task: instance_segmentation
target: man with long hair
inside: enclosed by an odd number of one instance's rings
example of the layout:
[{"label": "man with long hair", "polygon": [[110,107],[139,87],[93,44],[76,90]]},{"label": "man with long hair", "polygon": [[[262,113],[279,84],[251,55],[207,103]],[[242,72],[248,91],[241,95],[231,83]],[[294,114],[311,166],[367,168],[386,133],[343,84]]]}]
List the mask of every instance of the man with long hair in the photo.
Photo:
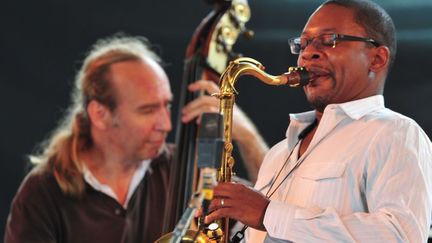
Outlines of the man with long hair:
[{"label": "man with long hair", "polygon": [[[173,146],[165,143],[166,135],[172,130],[170,107],[173,97],[167,76],[161,66],[159,57],[151,50],[148,41],[144,38],[134,37],[113,37],[98,41],[92,48],[77,75],[72,104],[64,120],[51,136],[40,153],[32,156],[31,160],[37,165],[24,180],[13,202],[6,230],[5,239],[6,243],[25,242],[117,242],[152,242],[161,236],[169,178],[170,164],[173,163]],[[208,97],[200,97],[186,106],[183,111],[183,121],[188,122],[194,120],[204,111],[217,110],[217,99]],[[241,112],[237,114],[242,120],[242,124],[237,123],[238,128],[237,141],[241,142],[241,138],[248,139],[244,144],[251,144],[251,136],[256,143],[255,150],[264,154],[266,147],[247,118]],[[217,86],[208,81],[200,81],[188,87],[192,91],[203,89],[210,93],[219,91]],[[260,161],[262,155],[254,157]]]}]

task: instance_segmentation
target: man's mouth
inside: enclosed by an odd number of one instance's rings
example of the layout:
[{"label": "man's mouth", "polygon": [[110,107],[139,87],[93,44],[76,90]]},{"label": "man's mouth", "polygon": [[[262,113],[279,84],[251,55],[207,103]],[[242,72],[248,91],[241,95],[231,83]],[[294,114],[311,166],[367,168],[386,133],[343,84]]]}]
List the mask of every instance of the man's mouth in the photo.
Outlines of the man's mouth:
[{"label": "man's mouth", "polygon": [[327,71],[320,68],[315,68],[313,67],[309,69],[310,75],[311,76],[310,81],[308,85],[313,86],[315,86],[320,80],[329,78],[330,77],[330,73]]},{"label": "man's mouth", "polygon": [[160,145],[164,143],[166,141],[164,139],[162,140],[153,141],[153,144]]},{"label": "man's mouth", "polygon": [[158,146],[162,145],[165,141],[165,138],[161,139],[155,139],[148,141],[148,143],[154,146]]}]

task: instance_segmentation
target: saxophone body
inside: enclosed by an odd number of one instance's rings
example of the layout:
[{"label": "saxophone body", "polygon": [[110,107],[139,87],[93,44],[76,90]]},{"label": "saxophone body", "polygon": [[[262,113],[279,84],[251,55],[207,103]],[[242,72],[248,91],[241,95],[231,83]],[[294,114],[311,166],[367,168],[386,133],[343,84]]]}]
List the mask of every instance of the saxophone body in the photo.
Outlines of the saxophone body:
[{"label": "saxophone body", "polygon": [[306,85],[310,79],[309,73],[303,67],[290,67],[287,73],[278,76],[274,76],[266,73],[262,64],[251,58],[243,57],[231,61],[225,72],[221,75],[220,84],[220,94],[212,94],[220,99],[220,106],[219,111],[223,116],[225,146],[223,152],[221,164],[218,176],[218,182],[231,182],[232,168],[234,164],[234,160],[231,155],[233,147],[232,142],[232,128],[233,108],[235,101],[235,95],[239,93],[235,90],[235,84],[239,77],[245,75],[251,75],[270,85],[288,85],[291,87],[300,87]]},{"label": "saxophone body", "polygon": [[[222,154],[221,165],[218,171],[217,179],[219,183],[230,182],[233,175],[234,158],[232,156],[233,145],[232,142],[232,131],[233,109],[235,102],[235,97],[238,93],[235,88],[236,81],[243,75],[250,75],[259,79],[263,82],[270,85],[288,85],[291,87],[300,87],[306,85],[311,79],[309,72],[307,72],[305,68],[299,67],[290,67],[286,73],[276,76],[274,76],[264,72],[264,67],[261,63],[251,58],[243,57],[231,61],[222,75],[220,79],[220,94],[213,94],[220,99],[220,106],[219,111],[223,116],[224,135],[225,143]],[[223,237],[217,242],[229,242],[229,226],[228,228],[229,219],[226,218],[222,220]]]}]

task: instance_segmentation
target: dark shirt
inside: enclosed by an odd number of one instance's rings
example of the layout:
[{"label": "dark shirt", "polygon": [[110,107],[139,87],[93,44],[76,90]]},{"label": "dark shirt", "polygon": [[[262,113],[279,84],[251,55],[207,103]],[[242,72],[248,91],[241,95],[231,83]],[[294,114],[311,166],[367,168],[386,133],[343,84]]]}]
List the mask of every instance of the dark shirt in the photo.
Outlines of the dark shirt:
[{"label": "dark shirt", "polygon": [[126,209],[111,197],[93,189],[90,185],[86,184],[84,196],[78,200],[64,195],[51,172],[37,173],[31,173],[26,177],[13,201],[5,233],[5,243],[23,243],[38,242],[49,243],[53,242],[62,243],[95,243],[99,242],[107,243],[132,242],[136,243],[145,242],[152,242],[158,239],[162,234],[163,218],[168,187],[169,169],[172,159],[172,148],[166,150],[157,158],[153,160],[145,176],[133,194]]}]

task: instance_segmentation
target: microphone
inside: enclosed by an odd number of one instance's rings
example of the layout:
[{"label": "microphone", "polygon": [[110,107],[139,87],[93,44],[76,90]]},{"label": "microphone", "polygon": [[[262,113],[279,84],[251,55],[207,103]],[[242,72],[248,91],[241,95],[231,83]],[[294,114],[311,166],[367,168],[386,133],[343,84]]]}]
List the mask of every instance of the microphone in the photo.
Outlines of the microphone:
[{"label": "microphone", "polygon": [[[220,163],[224,141],[223,136],[223,118],[221,114],[217,113],[203,113],[201,119],[201,123],[199,127],[197,141],[198,145],[197,150],[197,164],[200,171],[200,176],[198,190],[193,196],[189,204],[175,228],[173,232],[173,237],[170,242],[176,243],[180,243],[188,228],[196,211],[199,207],[203,207],[202,221],[208,213],[210,203],[213,198],[213,189],[217,182],[216,180],[217,172],[215,165]],[[199,226],[202,227],[204,223]]]},{"label": "microphone", "polygon": [[216,178],[217,176],[217,169],[220,165],[224,143],[223,130],[223,116],[218,113],[202,113],[201,122],[198,132],[197,143],[198,144],[197,151],[197,164],[200,171],[200,181],[198,190],[200,190],[204,196],[202,205],[203,209],[203,217],[208,214],[208,211],[210,203],[213,198],[213,189],[217,182]]}]

